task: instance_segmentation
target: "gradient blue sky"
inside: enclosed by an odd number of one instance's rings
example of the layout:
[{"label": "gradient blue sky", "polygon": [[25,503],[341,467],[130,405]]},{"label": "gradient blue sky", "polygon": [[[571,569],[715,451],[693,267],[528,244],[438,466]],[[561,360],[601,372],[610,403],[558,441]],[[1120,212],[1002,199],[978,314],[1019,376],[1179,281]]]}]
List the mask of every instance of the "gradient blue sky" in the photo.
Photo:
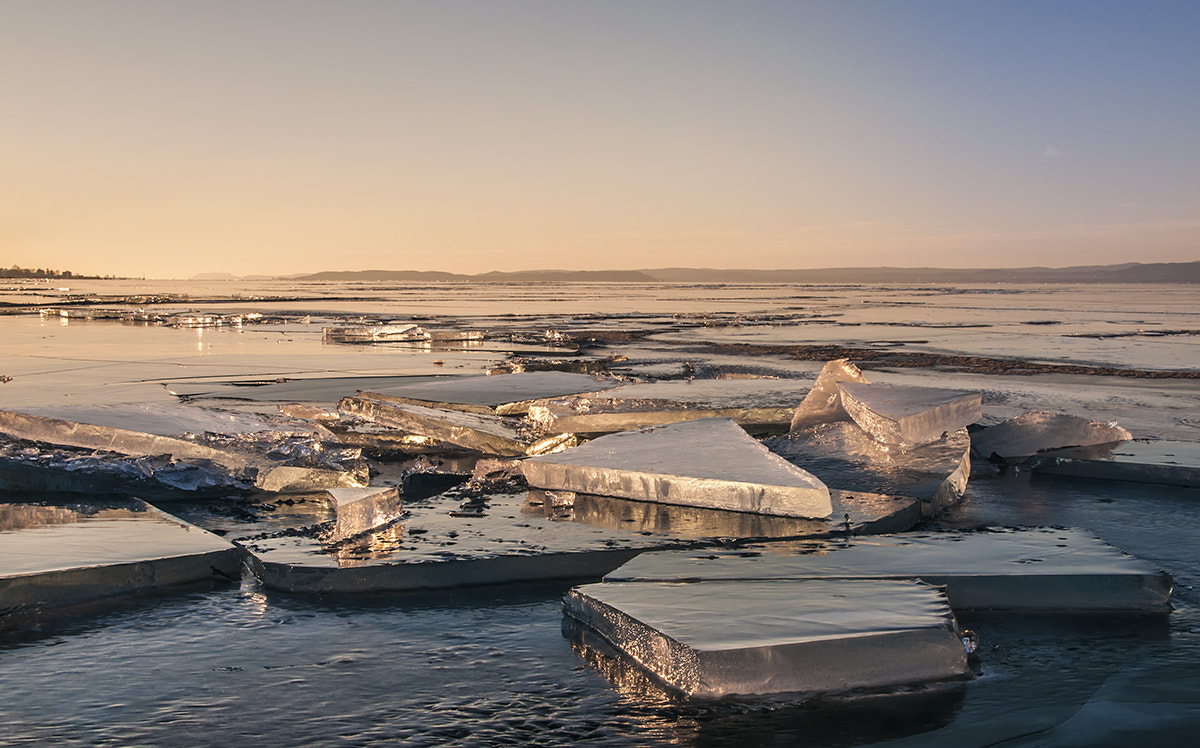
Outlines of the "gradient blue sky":
[{"label": "gradient blue sky", "polygon": [[767,2],[504,2],[224,2],[0,0],[0,263],[152,277],[185,277],[204,271],[283,274],[332,269],[410,269],[467,272],[545,268],[926,266],[989,267],[1197,260],[1200,252],[1200,2],[855,0]]}]

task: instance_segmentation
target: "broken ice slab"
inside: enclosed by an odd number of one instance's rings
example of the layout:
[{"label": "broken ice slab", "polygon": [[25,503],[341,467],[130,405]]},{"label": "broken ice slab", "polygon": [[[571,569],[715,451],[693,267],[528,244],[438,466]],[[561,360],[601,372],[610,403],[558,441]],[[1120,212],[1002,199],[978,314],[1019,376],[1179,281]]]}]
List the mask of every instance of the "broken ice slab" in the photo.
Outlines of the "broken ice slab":
[{"label": "broken ice slab", "polygon": [[322,329],[325,342],[342,343],[357,343],[426,341],[430,339],[429,334],[417,324],[378,324],[341,327],[327,327]]},{"label": "broken ice slab", "polygon": [[713,417],[730,418],[749,432],[785,432],[792,414],[790,408],[732,408],[710,409],[694,408],[683,402],[660,400],[607,398],[584,395],[546,400],[530,406],[528,415],[531,421],[547,432],[598,435],[632,430],[647,426],[654,426]]},{"label": "broken ice slab", "polygon": [[531,401],[602,390],[617,386],[618,380],[586,374],[554,371],[444,378],[360,389],[369,391],[365,395],[392,402],[408,403],[440,408],[464,410],[483,414],[518,415],[525,413]]},{"label": "broken ice slab", "polygon": [[402,521],[333,546],[322,545],[318,536],[285,531],[266,538],[255,536],[237,540],[250,552],[249,567],[267,588],[295,592],[359,592],[412,590],[559,579],[596,579],[645,550],[683,546],[682,541],[668,534],[647,534],[615,531],[572,522],[559,522],[522,513],[524,494],[499,494],[487,497],[484,511],[460,512],[461,498],[448,494],[406,504],[406,515]]},{"label": "broken ice slab", "polygon": [[[1173,579],[1148,563],[1118,551],[1084,530],[1049,528],[1009,529],[968,532],[947,532],[878,536],[816,550],[807,545],[774,544],[742,547],[737,553],[719,550],[705,553],[678,551],[645,554],[604,577],[608,581],[757,580],[844,579],[917,579],[946,588],[953,609],[987,609],[1068,613],[1097,612],[1168,613]],[[745,559],[746,550],[760,551],[762,555]]]},{"label": "broken ice slab", "polygon": [[575,588],[564,599],[565,613],[604,638],[673,692],[703,700],[740,696],[839,694],[856,689],[879,689],[968,678],[967,654],[943,592],[918,582],[882,580],[720,581],[697,583],[598,583]]},{"label": "broken ice slab", "polygon": [[982,414],[980,393],[946,389],[843,382],[838,384],[842,405],[850,416],[861,428],[883,444],[909,449],[937,441],[943,434],[955,431],[979,420]]},{"label": "broken ice slab", "polygon": [[878,442],[852,422],[842,421],[803,428],[786,435],[767,439],[764,443],[770,450],[801,468],[819,476],[830,488],[878,494],[912,497],[921,501],[923,515],[930,518],[945,507],[956,502],[964,493],[970,474],[970,438],[966,429],[958,429],[937,442],[909,450],[893,449]]},{"label": "broken ice slab", "polygon": [[609,435],[560,453],[529,458],[522,463],[523,472],[531,487],[553,490],[562,490],[647,501],[786,516],[815,518],[828,516],[832,510],[828,489],[818,478],[774,455],[730,419],[715,418],[680,423]]},{"label": "broken ice slab", "polygon": [[836,359],[826,363],[800,405],[796,408],[790,421],[790,430],[794,431],[809,426],[836,421],[849,420],[850,416],[842,406],[840,393],[837,384],[846,382],[869,383],[867,379],[857,367],[847,359]]},{"label": "broken ice slab", "polygon": [[257,414],[190,405],[170,401],[159,403],[133,403],[86,405],[35,406],[24,411],[29,414],[164,436],[181,437],[187,434],[251,434],[259,432],[278,431],[328,435],[327,431],[311,423],[294,420],[284,415],[270,417]]},{"label": "broken ice slab", "polygon": [[335,508],[336,519],[331,539],[335,543],[391,523],[400,517],[402,505],[398,489],[394,487],[355,487],[327,489],[327,492]]},{"label": "broken ice slab", "polygon": [[337,470],[278,464],[263,457],[216,449],[184,440],[141,432],[0,410],[0,432],[14,438],[54,445],[115,452],[123,455],[140,456],[166,455],[178,461],[207,461],[262,490],[282,492],[315,490],[341,486],[360,486],[366,483],[365,470]]},{"label": "broken ice slab", "polygon": [[1068,415],[1045,412],[1030,412],[995,425],[980,430],[972,435],[972,450],[980,457],[989,458],[994,455],[1006,459],[1027,457],[1045,451],[1071,447],[1112,444],[1132,439],[1132,433],[1114,423],[1102,423]]},{"label": "broken ice slab", "polygon": [[1200,486],[1200,444],[1192,442],[1141,440],[1132,440],[1119,445],[1109,445],[1104,454],[1089,453],[1086,448],[1078,448],[1059,450],[1035,456],[1031,465],[1032,471],[1053,475],[1193,487]]},{"label": "broken ice slab", "polygon": [[499,416],[435,408],[399,402],[385,401],[369,393],[361,393],[343,399],[338,406],[339,413],[354,416],[410,434],[427,437],[468,450],[499,456],[511,456],[524,455],[534,440],[518,431],[512,423]]},{"label": "broken ice slab", "polygon": [[28,614],[120,596],[134,595],[197,582],[241,578],[242,553],[227,541],[136,500],[103,506],[0,503],[0,628],[4,616]]}]

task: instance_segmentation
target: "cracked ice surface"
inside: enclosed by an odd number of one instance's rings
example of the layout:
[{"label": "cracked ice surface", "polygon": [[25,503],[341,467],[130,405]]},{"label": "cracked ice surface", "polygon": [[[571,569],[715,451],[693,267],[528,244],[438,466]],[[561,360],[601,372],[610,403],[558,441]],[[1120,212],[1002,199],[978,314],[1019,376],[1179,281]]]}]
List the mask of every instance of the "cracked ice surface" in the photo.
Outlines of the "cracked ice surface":
[{"label": "cracked ice surface", "polygon": [[866,384],[842,381],[837,386],[841,394],[841,404],[853,420],[865,431],[882,443],[908,449],[936,441],[945,433],[954,431],[979,420],[981,416],[981,395],[977,393],[936,388]]}]

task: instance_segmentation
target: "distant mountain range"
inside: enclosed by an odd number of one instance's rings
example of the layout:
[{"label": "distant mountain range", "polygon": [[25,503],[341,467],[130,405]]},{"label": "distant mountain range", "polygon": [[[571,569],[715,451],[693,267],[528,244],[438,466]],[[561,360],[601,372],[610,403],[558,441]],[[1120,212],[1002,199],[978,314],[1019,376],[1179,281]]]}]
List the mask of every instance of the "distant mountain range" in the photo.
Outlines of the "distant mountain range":
[{"label": "distant mountain range", "polygon": [[980,269],[916,268],[838,268],[770,270],[735,269],[669,268],[626,271],[583,271],[541,270],[510,272],[492,272],[472,275],[432,271],[329,271],[288,277],[293,280],[319,281],[482,282],[603,282],[636,283],[672,282],[687,283],[1052,283],[1200,283],[1200,261],[1184,263],[1128,263],[1113,265],[1054,268],[1040,267]]}]

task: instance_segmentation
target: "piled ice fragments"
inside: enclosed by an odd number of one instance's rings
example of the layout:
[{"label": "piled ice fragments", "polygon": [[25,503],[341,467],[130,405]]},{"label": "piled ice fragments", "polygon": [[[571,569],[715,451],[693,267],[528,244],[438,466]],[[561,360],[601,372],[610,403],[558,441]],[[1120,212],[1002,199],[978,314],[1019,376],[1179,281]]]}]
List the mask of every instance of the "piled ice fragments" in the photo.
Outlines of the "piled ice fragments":
[{"label": "piled ice fragments", "polygon": [[[203,557],[216,569],[239,552],[268,589],[315,592],[423,589],[537,579],[604,576],[604,581],[574,589],[563,602],[573,635],[598,637],[670,690],[692,698],[838,692],[950,681],[967,677],[966,652],[952,609],[1161,612],[1169,608],[1170,578],[1073,530],[1037,530],[959,535],[900,535],[868,543],[839,544],[830,538],[904,529],[962,496],[970,472],[971,426],[982,418],[978,392],[872,384],[850,361],[829,361],[798,408],[723,407],[684,400],[606,396],[620,382],[584,374],[542,372],[387,383],[341,397],[336,409],[314,403],[289,403],[281,409],[321,424],[305,439],[283,431],[184,438],[30,414],[0,412],[0,431],[14,440],[0,449],[0,487],[86,489],[85,481],[140,479],[178,488],[229,487],[265,492],[326,490],[333,520],[316,533],[255,536],[238,549],[217,544]],[[1106,445],[1131,438],[1123,428],[1036,412],[975,433],[974,450],[983,458],[1034,455],[1045,470],[1097,472],[1084,453],[1067,456],[1049,450]],[[503,458],[462,486],[403,505],[404,479],[371,486],[357,450],[329,444],[334,438],[411,454],[431,449]],[[377,325],[325,330],[332,341],[429,340],[433,335],[415,325]],[[18,582],[11,560],[0,575],[0,589],[52,589],[33,577]],[[775,538],[768,544],[712,551],[712,544],[746,537]],[[1196,459],[1189,466],[1159,465],[1153,475],[1195,476]],[[746,429],[788,433],[759,442]],[[466,474],[448,474],[443,489],[467,481]]]}]

